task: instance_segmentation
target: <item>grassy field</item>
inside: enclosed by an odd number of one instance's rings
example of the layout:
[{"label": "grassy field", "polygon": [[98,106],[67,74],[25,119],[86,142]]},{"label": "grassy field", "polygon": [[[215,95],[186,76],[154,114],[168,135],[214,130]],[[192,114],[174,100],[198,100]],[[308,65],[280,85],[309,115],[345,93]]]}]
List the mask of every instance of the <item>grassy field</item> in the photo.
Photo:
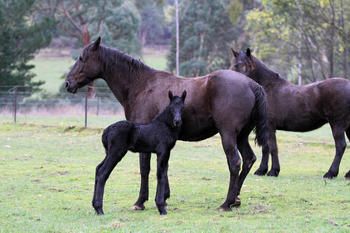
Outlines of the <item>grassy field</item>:
[{"label": "grassy field", "polygon": [[[152,158],[152,170],[150,178],[150,200],[146,204],[146,211],[134,212],[130,208],[138,196],[139,181],[138,158],[137,154],[128,154],[115,170],[106,185],[104,209],[105,216],[96,216],[91,206],[95,167],[104,157],[100,141],[101,129],[88,129],[45,126],[0,124],[0,232],[350,232],[349,212],[350,208],[350,182],[344,179],[345,172],[350,169],[350,152],[345,153],[338,178],[331,181],[324,181],[321,177],[327,170],[333,158],[333,143],[328,127],[309,133],[302,134],[279,132],[278,137],[282,168],[280,177],[276,178],[248,175],[241,194],[242,206],[230,212],[223,213],[216,210],[226,195],[228,184],[228,171],[218,135],[206,141],[194,143],[179,142],[173,151],[170,160],[169,177],[172,194],[169,202],[168,215],[164,217],[159,216],[154,203],[155,187],[155,158]],[[257,168],[257,162],[252,170]]]}]

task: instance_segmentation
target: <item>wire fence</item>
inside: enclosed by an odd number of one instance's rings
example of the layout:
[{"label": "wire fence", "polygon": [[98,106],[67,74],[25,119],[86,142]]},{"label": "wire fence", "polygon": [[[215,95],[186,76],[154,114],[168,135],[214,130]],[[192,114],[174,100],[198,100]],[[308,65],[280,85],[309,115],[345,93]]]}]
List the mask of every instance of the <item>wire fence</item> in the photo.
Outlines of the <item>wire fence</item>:
[{"label": "wire fence", "polygon": [[87,127],[101,127],[107,124],[123,118],[122,108],[108,87],[95,87],[95,94],[92,98],[87,96],[87,89],[81,89],[77,94],[71,94],[63,91],[54,95],[49,95],[36,92],[31,87],[21,86],[10,87],[8,86],[0,86],[0,122],[29,123],[47,125],[66,125],[68,126],[75,125]]}]

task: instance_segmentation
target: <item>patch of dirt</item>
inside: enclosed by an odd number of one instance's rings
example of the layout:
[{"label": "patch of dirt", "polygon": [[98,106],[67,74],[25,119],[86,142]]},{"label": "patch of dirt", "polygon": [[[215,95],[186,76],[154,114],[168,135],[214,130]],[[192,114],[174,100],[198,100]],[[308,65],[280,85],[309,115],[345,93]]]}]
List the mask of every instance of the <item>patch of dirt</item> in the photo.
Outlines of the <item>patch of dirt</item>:
[{"label": "patch of dirt", "polygon": [[263,205],[259,204],[255,205],[252,205],[250,209],[251,209],[253,214],[268,213],[269,211],[269,210],[268,206]]}]

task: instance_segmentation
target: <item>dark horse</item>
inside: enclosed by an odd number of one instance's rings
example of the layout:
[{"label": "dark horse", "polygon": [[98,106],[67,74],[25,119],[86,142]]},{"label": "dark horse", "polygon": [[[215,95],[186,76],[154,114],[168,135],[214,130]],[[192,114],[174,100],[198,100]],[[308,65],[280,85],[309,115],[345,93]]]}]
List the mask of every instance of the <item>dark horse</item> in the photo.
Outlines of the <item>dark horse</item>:
[{"label": "dark horse", "polygon": [[[221,206],[221,210],[229,210],[231,205],[240,205],[238,197],[242,185],[256,158],[248,142],[248,136],[255,127],[256,133],[256,139],[259,145],[267,144],[267,119],[266,98],[263,88],[258,84],[240,73],[228,70],[217,71],[202,77],[190,78],[183,78],[177,77],[170,73],[156,70],[149,67],[137,60],[116,50],[100,45],[100,37],[95,42],[85,47],[82,54],[71,69],[66,79],[66,87],[68,91],[74,93],[82,87],[98,78],[104,79],[116,97],[124,108],[126,119],[136,123],[149,123],[166,105],[166,93],[171,89],[176,94],[187,89],[187,96],[183,118],[183,125],[178,139],[188,141],[199,141],[220,133],[230,173],[230,183],[226,200]],[[148,198],[148,179],[150,168],[150,159],[151,153],[140,153],[141,184],[139,198],[134,205],[134,209],[144,209],[144,203]],[[165,199],[171,196],[167,177]],[[241,159],[237,150],[239,150],[243,159],[243,164],[241,174]]]},{"label": "dark horse", "polygon": [[[333,178],[337,176],[339,171],[339,166],[346,147],[344,131],[349,139],[350,137],[350,81],[342,78],[332,78],[302,86],[295,85],[281,78],[278,74],[271,70],[255,57],[251,55],[249,47],[246,52],[237,52],[232,50],[234,57],[232,63],[231,69],[243,73],[263,86],[267,94],[268,104],[268,117],[270,136],[268,142],[269,148],[263,146],[263,153],[261,163],[259,169],[254,173],[257,175],[265,175],[268,169],[269,152],[271,152],[272,162],[272,168],[267,174],[271,176],[278,176],[280,169],[276,139],[276,130],[303,132],[314,130],[328,123],[330,124],[335,143],[336,150],[335,157],[332,164],[327,173],[324,174],[324,178]],[[350,178],[350,170],[344,177]]]},{"label": "dark horse", "polygon": [[170,150],[174,147],[180,131],[182,123],[182,116],[186,94],[185,90],[181,97],[175,96],[169,90],[169,94],[170,103],[157,117],[148,124],[139,124],[126,121],[120,121],[109,126],[105,129],[102,136],[102,140],[106,153],[105,159],[96,167],[95,186],[92,204],[97,214],[103,214],[103,201],[104,187],[107,180],[114,168],[118,163],[124,157],[128,150],[134,152],[153,153],[157,153],[157,188],[155,201],[160,214],[163,215],[167,214],[165,207],[165,179],[168,168],[168,162],[170,155]]}]

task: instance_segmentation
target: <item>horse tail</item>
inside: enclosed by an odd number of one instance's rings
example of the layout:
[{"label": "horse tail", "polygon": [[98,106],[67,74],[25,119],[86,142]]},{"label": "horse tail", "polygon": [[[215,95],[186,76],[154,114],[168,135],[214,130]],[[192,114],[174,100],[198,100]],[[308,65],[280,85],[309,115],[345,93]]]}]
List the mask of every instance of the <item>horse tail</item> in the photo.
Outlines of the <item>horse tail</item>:
[{"label": "horse tail", "polygon": [[256,143],[261,146],[267,146],[268,140],[268,131],[267,110],[267,101],[266,94],[263,88],[263,87],[256,83],[253,83],[256,85],[251,86],[253,93],[254,91],[255,97],[255,103],[252,114],[252,119],[254,126],[255,124],[255,128],[254,130],[256,135],[255,140]]}]

